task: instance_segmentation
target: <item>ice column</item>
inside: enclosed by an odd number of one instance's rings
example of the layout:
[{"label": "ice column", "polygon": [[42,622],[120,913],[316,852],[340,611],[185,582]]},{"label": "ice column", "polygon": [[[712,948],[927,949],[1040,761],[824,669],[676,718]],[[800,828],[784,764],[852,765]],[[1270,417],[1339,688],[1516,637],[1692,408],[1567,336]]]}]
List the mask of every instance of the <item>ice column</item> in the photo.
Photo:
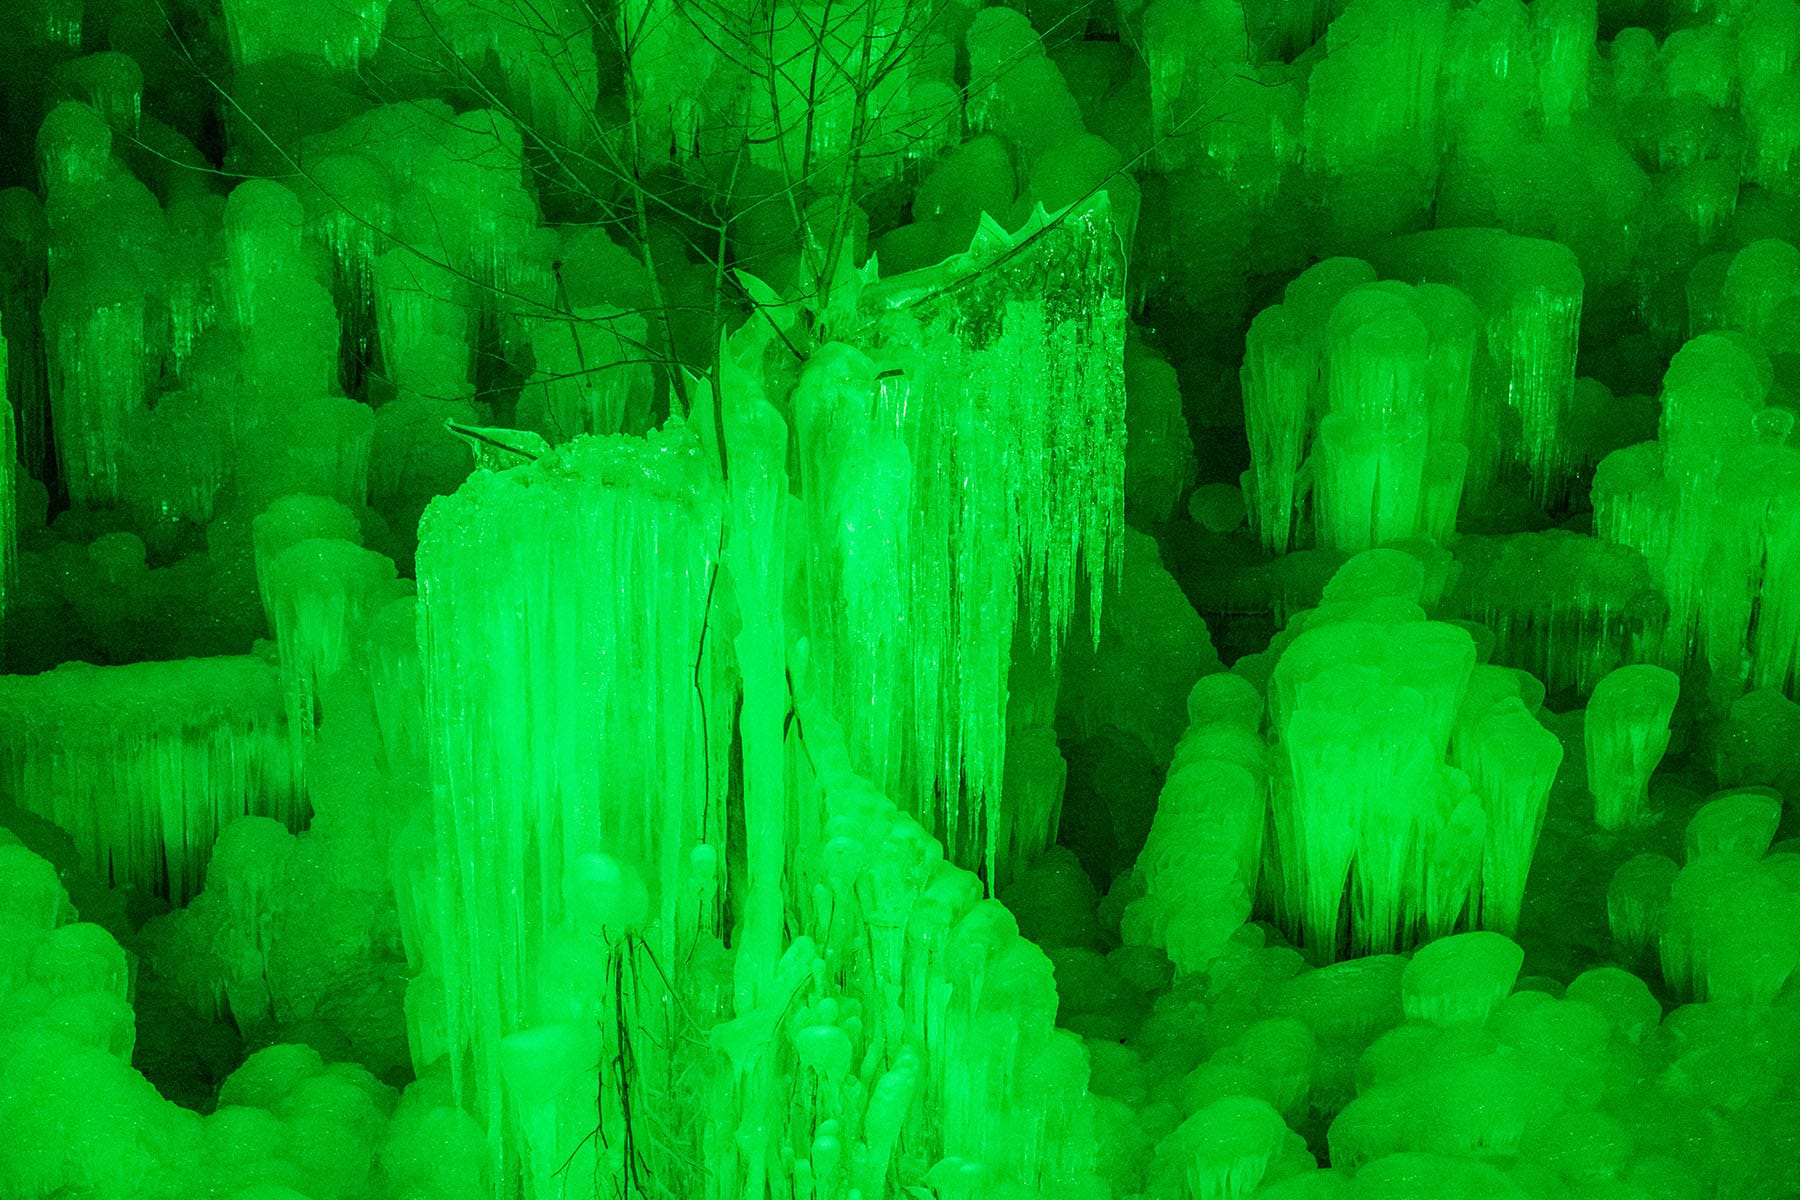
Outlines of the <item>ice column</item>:
[{"label": "ice column", "polygon": [[[674,425],[645,439],[583,438],[514,470],[476,472],[455,495],[435,501],[425,514],[418,557],[419,633],[426,677],[437,864],[413,902],[428,911],[427,977],[442,991],[434,1004],[458,1092],[485,1120],[497,1177],[530,1196],[559,1195],[564,1163],[572,1180],[601,1179],[603,1196],[653,1184],[677,1195],[693,1194],[705,1098],[681,1063],[703,1051],[686,1022],[708,1005],[684,983],[683,964],[709,958],[722,890],[723,782],[731,707],[728,696],[710,697],[708,614],[721,536],[716,470],[690,430]],[[627,1137],[656,1126],[669,1135]]]}]

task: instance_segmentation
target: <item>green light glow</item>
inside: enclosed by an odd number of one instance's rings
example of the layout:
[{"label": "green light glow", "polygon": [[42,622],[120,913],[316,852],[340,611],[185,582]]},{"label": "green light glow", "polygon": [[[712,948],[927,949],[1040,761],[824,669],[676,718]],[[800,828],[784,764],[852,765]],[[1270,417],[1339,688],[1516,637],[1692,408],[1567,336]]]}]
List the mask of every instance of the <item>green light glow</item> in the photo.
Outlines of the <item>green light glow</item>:
[{"label": "green light glow", "polygon": [[1800,0],[0,0],[0,1074],[0,1200],[1794,1200],[1800,1187],[1800,679]]}]

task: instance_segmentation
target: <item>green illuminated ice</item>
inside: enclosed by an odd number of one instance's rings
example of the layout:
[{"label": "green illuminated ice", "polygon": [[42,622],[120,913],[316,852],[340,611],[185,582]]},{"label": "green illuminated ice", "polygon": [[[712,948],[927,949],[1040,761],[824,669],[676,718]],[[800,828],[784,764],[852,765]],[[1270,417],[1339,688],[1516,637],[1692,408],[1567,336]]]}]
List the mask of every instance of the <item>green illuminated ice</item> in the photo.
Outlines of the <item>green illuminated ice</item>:
[{"label": "green illuminated ice", "polygon": [[294,824],[301,818],[276,668],[260,657],[239,656],[103,667],[74,662],[37,676],[0,676],[0,725],[4,730],[1,769],[14,802],[57,823],[73,838],[84,869],[114,882],[184,900],[197,892],[215,837],[230,819],[253,812]]},{"label": "green illuminated ice", "polygon": [[[456,1090],[484,1120],[495,1178],[545,1196],[568,1155],[578,1153],[578,1174],[622,1172],[622,1147],[582,1140],[597,1119],[624,1122],[625,1107],[668,1123],[700,1096],[680,1079],[686,1006],[706,1003],[701,979],[685,980],[679,966],[716,934],[726,866],[721,853],[728,697],[706,698],[719,641],[705,638],[719,543],[720,497],[698,441],[677,425],[644,440],[583,439],[526,467],[479,474],[425,515],[419,559],[419,628],[428,694],[436,863],[411,936],[428,971],[414,987],[441,1025],[413,1050],[421,1065],[446,1055]],[[689,1150],[667,1143],[646,1150],[646,1169],[667,1181],[695,1168]],[[599,1069],[621,1052],[629,1056],[625,1076]]]}]

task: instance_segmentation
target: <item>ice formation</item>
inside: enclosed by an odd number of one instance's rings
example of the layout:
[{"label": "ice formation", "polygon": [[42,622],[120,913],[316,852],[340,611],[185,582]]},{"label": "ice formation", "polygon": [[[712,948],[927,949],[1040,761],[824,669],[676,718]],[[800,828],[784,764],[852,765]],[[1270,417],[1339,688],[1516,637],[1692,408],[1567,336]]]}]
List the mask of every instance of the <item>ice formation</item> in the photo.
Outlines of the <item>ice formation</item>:
[{"label": "ice formation", "polygon": [[13,802],[54,821],[73,837],[84,869],[116,883],[184,900],[197,892],[213,842],[228,820],[251,812],[297,823],[299,814],[276,669],[255,655],[98,667],[76,662],[36,676],[6,676],[0,688],[0,720],[5,726],[4,770]]},{"label": "ice formation", "polygon": [[1439,1200],[1780,1200],[1800,1194],[1800,599],[1800,162],[1800,5],[1793,0],[863,0],[551,0],[17,0],[0,8],[0,750],[0,1196],[7,1200]]},{"label": "ice formation", "polygon": [[[718,936],[729,706],[721,688],[708,706],[719,645],[706,639],[720,542],[721,498],[696,437],[675,426],[644,442],[590,438],[514,471],[484,472],[426,513],[421,543],[419,628],[428,694],[434,809],[431,860],[408,865],[418,919],[408,943],[424,968],[410,1006],[418,1062],[447,1058],[456,1089],[485,1121],[495,1178],[544,1196],[594,1120],[624,1124],[637,1112],[679,1129],[679,1112],[703,1099],[683,1078],[688,1005],[702,1003],[702,989],[683,980],[681,966]],[[578,1173],[648,1172],[671,1188],[686,1159],[680,1142],[645,1146],[643,1164],[626,1158],[625,1144],[589,1139]]]},{"label": "ice formation", "polygon": [[990,878],[997,874],[1008,679],[1015,641],[1061,642],[1079,600],[1098,618],[1105,579],[1117,570],[1123,514],[1124,417],[1122,270],[1105,204],[1052,221],[1042,210],[1016,235],[989,225],[969,251],[931,270],[883,280],[861,298],[867,344],[829,343],[809,361],[795,389],[796,424],[812,547],[808,575],[818,676],[845,726],[853,761],[910,807],[965,862],[984,861]]}]

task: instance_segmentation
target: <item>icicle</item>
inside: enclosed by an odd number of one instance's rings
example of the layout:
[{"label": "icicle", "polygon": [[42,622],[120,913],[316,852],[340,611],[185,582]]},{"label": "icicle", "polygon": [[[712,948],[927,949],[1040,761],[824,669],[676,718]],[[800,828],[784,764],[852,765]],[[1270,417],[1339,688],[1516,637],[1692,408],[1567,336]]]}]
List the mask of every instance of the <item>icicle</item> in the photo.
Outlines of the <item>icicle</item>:
[{"label": "icicle", "polygon": [[140,119],[144,78],[139,64],[126,54],[108,51],[71,60],[60,67],[58,73],[62,92],[88,104],[116,131],[128,137],[137,136]]},{"label": "icicle", "polygon": [[[1562,244],[1485,229],[1441,229],[1397,238],[1369,256],[1385,275],[1410,281],[1430,281],[1454,285],[1474,300],[1484,318],[1470,434],[1469,499],[1479,502],[1503,464],[1516,458],[1528,471],[1534,496],[1546,503],[1558,502],[1567,486],[1574,458],[1566,428],[1574,390],[1576,345],[1584,283],[1575,255]],[[1518,435],[1507,434],[1506,423],[1517,421]]]},{"label": "icicle", "polygon": [[389,378],[417,394],[439,400],[459,399],[469,394],[473,360],[473,295],[467,282],[435,260],[402,246],[378,254],[372,268],[375,314],[383,367]]},{"label": "icicle", "polygon": [[749,332],[722,345],[717,387],[722,424],[713,429],[726,467],[726,539],[723,558],[738,616],[732,645],[742,688],[737,723],[742,760],[745,845],[744,915],[737,950],[735,993],[740,1013],[768,1001],[783,943],[784,887],[792,868],[785,720],[792,708],[786,661],[786,598],[789,504],[788,425],[767,392],[763,359],[773,336],[767,323],[755,323]]},{"label": "icicle", "polygon": [[1145,895],[1125,910],[1125,935],[1128,942],[1164,948],[1179,971],[1203,970],[1222,950],[1231,936],[1250,916],[1266,821],[1265,778],[1258,770],[1267,754],[1253,728],[1224,722],[1192,727],[1183,743],[1196,748],[1231,731],[1253,735],[1240,744],[1224,740],[1218,749],[1232,749],[1251,760],[1248,766],[1220,757],[1197,757],[1171,772],[1158,803],[1155,819],[1136,868],[1143,878]]},{"label": "icicle", "polygon": [[[490,317],[513,287],[514,274],[537,236],[540,219],[534,198],[524,187],[525,167],[522,134],[508,114],[481,108],[458,114],[445,111],[440,118],[393,133],[406,144],[407,154],[392,170],[401,185],[395,196],[394,242],[426,262],[411,269],[434,297],[461,291],[469,313]],[[355,139],[344,139],[341,144],[350,151],[358,149]]]},{"label": "icicle", "polygon": [[355,512],[338,500],[324,496],[295,494],[282,497],[271,504],[252,520],[252,540],[255,570],[262,607],[273,628],[275,601],[269,589],[269,581],[276,559],[289,548],[307,539],[333,539],[361,544],[361,526]]},{"label": "icicle", "polygon": [[[798,881],[813,883],[810,928],[819,939],[816,990],[837,994],[835,1030],[817,1028],[834,1005],[827,999],[798,1012],[788,1025],[794,1039],[845,1048],[838,1035],[849,1037],[850,1087],[826,1090],[792,1139],[793,1152],[820,1181],[840,1180],[826,1195],[881,1194],[898,1150],[942,1186],[977,1180],[1035,1195],[1065,1194],[1093,1184],[1096,1142],[1086,1090],[1087,1063],[1079,1043],[1054,1027],[1054,978],[1043,952],[1022,937],[1004,907],[983,899],[976,876],[945,862],[942,846],[852,770],[842,734],[811,685],[810,657],[803,652],[793,658],[802,785],[818,799],[800,806],[799,835],[817,822],[820,853],[797,861]],[[744,1194],[736,1170],[723,1181],[730,1194]]]},{"label": "icicle", "polygon": [[48,228],[42,202],[34,192],[24,188],[0,189],[0,245],[4,245],[4,275],[0,275],[0,333],[7,341],[6,391],[16,415],[16,434],[21,463],[37,478],[45,478],[48,462],[49,415],[42,311],[48,280]]},{"label": "icicle", "polygon": [[162,393],[153,408],[138,409],[125,422],[124,454],[119,465],[121,491],[147,539],[155,539],[159,530],[171,537],[185,522],[203,526],[213,519],[216,501],[230,478],[230,447],[228,417],[191,390]]},{"label": "icicle", "polygon": [[1633,548],[1562,530],[1491,537],[1463,536],[1455,553],[1461,572],[1452,596],[1455,611],[1486,626],[1494,635],[1493,661],[1529,672],[1554,692],[1570,687],[1588,693],[1606,672],[1621,664],[1658,655],[1668,621],[1667,605],[1658,593],[1648,562]]},{"label": "icicle", "polygon": [[1679,501],[1675,482],[1664,477],[1662,445],[1653,441],[1625,447],[1606,456],[1597,466],[1591,491],[1596,534],[1607,541],[1640,552],[1651,570],[1659,577],[1668,558],[1671,531]]},{"label": "icicle", "polygon": [[1423,619],[1424,566],[1407,554],[1387,549],[1357,555],[1333,577],[1318,608],[1295,616],[1269,681],[1269,713],[1275,758],[1270,807],[1273,838],[1264,860],[1263,901],[1313,955],[1328,960],[1341,952],[1346,927],[1350,953],[1382,952],[1453,932],[1465,919],[1503,926],[1514,921],[1561,751],[1556,739],[1531,716],[1543,686],[1519,674],[1476,664],[1475,641],[1464,627]]},{"label": "icicle", "polygon": [[1648,818],[1648,783],[1669,742],[1669,723],[1679,695],[1679,681],[1674,673],[1648,663],[1617,668],[1596,684],[1584,714],[1588,788],[1595,799],[1595,820],[1603,830],[1625,830]]},{"label": "icicle", "polygon": [[1007,883],[1012,875],[1034,861],[1056,840],[1068,770],[1059,746],[1056,723],[1061,678],[1053,663],[1049,644],[1041,643],[1035,646],[1017,644],[1008,683],[1007,736],[1001,809],[997,821],[998,835],[996,892]]},{"label": "icicle", "polygon": [[1250,325],[1242,374],[1242,387],[1252,463],[1243,480],[1252,524],[1267,547],[1279,554],[1288,551],[1297,523],[1297,510],[1306,498],[1300,487],[1300,472],[1312,424],[1311,405],[1320,370],[1317,354],[1292,310],[1278,305],[1261,312]]},{"label": "icicle", "polygon": [[[573,1170],[688,1194],[704,1123],[692,1117],[705,1106],[679,1065],[695,1044],[693,1006],[712,1003],[681,968],[714,937],[723,882],[715,877],[725,812],[722,786],[732,702],[715,689],[707,618],[719,543],[720,503],[712,467],[693,434],[676,425],[643,440],[582,438],[523,467],[480,473],[426,511],[418,557],[420,641],[427,679],[437,863],[420,877],[428,969],[442,983],[440,1017],[454,1086],[485,1122],[501,1190],[555,1195],[554,1170],[579,1150]],[[626,1054],[631,1074],[589,1071],[585,1091],[544,1089],[509,1071],[508,1039],[549,1022],[601,1028],[601,1056]],[[681,1139],[638,1139],[641,1163],[622,1160],[622,1142],[587,1139],[596,1119],[621,1129],[627,1103],[634,1122],[659,1118]]]},{"label": "icicle", "polygon": [[37,8],[39,21],[34,32],[53,44],[77,49],[81,46],[85,5],[84,0],[44,0]]},{"label": "icicle", "polygon": [[260,3],[256,0],[224,0],[223,15],[233,63],[239,68],[289,56],[321,60],[336,69],[351,70],[377,49],[391,0],[353,0],[324,6],[312,5],[300,0],[288,3]]},{"label": "icicle", "polygon": [[1783,194],[1789,194],[1795,186],[1796,169],[1800,167],[1800,78],[1791,73],[1774,74],[1746,88],[1743,109],[1748,144],[1744,169],[1745,180]]},{"label": "icicle", "polygon": [[287,298],[281,292],[287,277],[300,265],[305,212],[295,193],[278,182],[253,179],[236,187],[228,198],[225,217],[225,242],[227,273],[227,291],[236,321],[245,328],[253,325],[262,314],[271,312]]},{"label": "icicle", "polygon": [[1774,239],[1762,239],[1729,256],[1720,294],[1721,314],[1727,324],[1750,335],[1774,351],[1785,333],[1781,326],[1793,309],[1789,301],[1800,295],[1800,250],[1787,242]]},{"label": "icicle", "polygon": [[1402,974],[1402,999],[1407,1018],[1449,1026],[1480,1026],[1515,986],[1524,960],[1523,948],[1506,936],[1494,932],[1478,931],[1439,940],[1418,950]]},{"label": "icicle", "polygon": [[[340,326],[328,279],[314,278],[313,259],[303,251],[305,209],[295,193],[277,182],[258,179],[238,185],[226,202],[222,309],[235,329],[242,348],[243,397],[231,409],[240,436],[249,434],[260,422],[289,416],[293,405],[338,393]],[[285,440],[276,432],[262,436],[258,450],[282,446]]]},{"label": "icicle", "polygon": [[[1786,686],[1793,675],[1800,644],[1800,609],[1792,583],[1800,576],[1800,455],[1788,444],[1794,419],[1790,410],[1769,402],[1776,370],[1768,352],[1744,331],[1726,330],[1702,334],[1681,347],[1664,377],[1660,440],[1615,451],[1599,464],[1593,489],[1596,529],[1610,540],[1641,549],[1668,604],[1667,627],[1653,657],[1671,669],[1682,670],[1698,660],[1708,668],[1713,699],[1724,703],[1745,687]],[[1729,268],[1731,321],[1769,330],[1795,284],[1792,256],[1778,243],[1764,242],[1740,251]]]},{"label": "icicle", "polygon": [[1180,1195],[1185,1200],[1244,1200],[1256,1193],[1265,1177],[1302,1139],[1286,1125],[1280,1113],[1264,1100],[1232,1095],[1215,1101],[1191,1116],[1157,1146],[1157,1162],[1151,1172],[1180,1180],[1179,1190],[1160,1194]]},{"label": "icicle", "polygon": [[204,201],[176,200],[170,204],[169,217],[172,241],[167,300],[170,362],[179,376],[185,372],[203,335],[221,316],[213,246],[217,233],[218,211],[209,195]]},{"label": "icicle", "polygon": [[1428,351],[1426,329],[1398,295],[1370,287],[1351,293],[1334,309],[1327,335],[1328,412],[1320,420],[1314,470],[1320,546],[1353,552],[1413,535],[1418,530],[1428,429],[1423,374]]},{"label": "icicle", "polygon": [[[12,404],[0,397],[0,649],[5,645],[7,614],[13,603],[18,571],[17,475],[20,467],[15,413]],[[8,340],[0,333],[0,380],[6,379],[11,350]]]},{"label": "icicle", "polygon": [[1800,898],[1777,868],[1759,854],[1715,852],[1698,854],[1673,878],[1660,940],[1660,955],[1664,979],[1677,996],[1726,1004],[1759,1006],[1771,1004],[1800,967]]},{"label": "icicle", "polygon": [[302,196],[306,209],[308,230],[331,251],[335,270],[335,302],[343,318],[348,345],[366,362],[373,349],[375,289],[374,268],[376,256],[384,249],[385,235],[397,219],[394,186],[387,172],[371,158],[360,154],[334,154],[310,166]]},{"label": "icicle", "polygon": [[53,285],[46,306],[46,327],[52,331],[51,415],[62,462],[63,476],[73,499],[86,505],[105,506],[116,502],[120,495],[119,465],[125,450],[124,432],[128,419],[142,408],[146,397],[144,350],[147,338],[145,305],[141,295],[115,293],[91,307],[81,306],[62,289],[60,280]]},{"label": "icicle", "polygon": [[39,165],[46,192],[45,216],[49,231],[50,286],[42,307],[51,418],[66,485],[75,503],[109,507],[121,499],[120,462],[125,451],[123,429],[129,417],[144,406],[152,371],[160,360],[158,308],[168,249],[168,223],[154,196],[111,158],[112,131],[88,105],[64,101],[47,115],[38,136]]},{"label": "icicle", "polygon": [[100,183],[115,167],[111,160],[113,137],[111,129],[89,105],[71,101],[56,104],[46,116],[38,131],[36,153],[39,181],[46,193],[61,185],[91,186]]},{"label": "icicle", "polygon": [[1589,78],[1596,52],[1598,17],[1596,0],[1545,0],[1531,9],[1538,73],[1538,98],[1545,126],[1551,128],[1567,125],[1573,116],[1589,107]]},{"label": "icicle", "polygon": [[860,298],[862,350],[829,343],[810,361],[793,398],[811,537],[808,576],[820,669],[860,770],[868,771],[948,843],[953,858],[1001,874],[997,811],[1003,795],[1007,682],[1017,621],[1056,650],[1074,612],[1076,588],[1085,574],[1095,637],[1104,584],[1121,562],[1124,488],[1123,307],[1119,263],[1104,196],[1088,208],[1053,219],[1041,209],[1014,235],[987,223],[969,252],[932,269],[871,285]]},{"label": "icicle", "polygon": [[654,387],[647,315],[606,305],[584,305],[566,314],[548,315],[532,322],[531,342],[535,372],[527,381],[520,400],[521,420],[543,430],[553,443],[584,434],[636,432],[648,424]]},{"label": "icicle", "polygon": [[1486,813],[1478,919],[1483,928],[1516,937],[1528,872],[1542,830],[1551,788],[1564,753],[1560,741],[1538,721],[1517,694],[1494,701],[1478,712],[1466,705],[1456,740],[1456,758],[1480,796]]},{"label": "icicle", "polygon": [[1606,901],[1609,930],[1620,953],[1620,961],[1631,967],[1638,967],[1649,953],[1657,948],[1666,921],[1672,886],[1680,868],[1672,859],[1660,854],[1646,853],[1630,858],[1615,871],[1608,887]]},{"label": "icicle", "polygon": [[1381,0],[1356,0],[1331,24],[1324,40],[1327,52],[1311,72],[1304,109],[1305,166],[1335,207],[1334,220],[1355,243],[1390,234],[1424,214],[1438,170],[1439,78],[1444,55],[1449,6],[1441,0],[1420,4]]},{"label": "icicle", "polygon": [[639,99],[632,118],[641,123],[639,142],[647,152],[660,155],[668,151],[681,160],[695,152],[706,109],[707,88],[728,56],[729,36],[720,23],[727,18],[708,9],[682,5],[679,0],[626,0],[618,6],[617,43],[628,48],[631,83]]},{"label": "icicle", "polygon": [[350,643],[362,623],[396,596],[399,587],[394,562],[347,539],[306,537],[264,558],[264,537],[258,537],[258,578],[279,652],[296,776],[304,781],[306,759],[320,719],[320,691],[345,663]]},{"label": "icicle", "polygon": [[416,598],[409,595],[395,598],[374,614],[366,624],[366,659],[376,720],[388,769],[393,777],[410,780],[423,774],[428,762],[422,668],[416,637]]},{"label": "icicle", "polygon": [[[897,29],[884,28],[886,18],[905,18],[899,7],[878,0],[840,16],[824,5],[803,2],[773,5],[767,48],[758,47],[758,58],[767,53],[767,64],[805,64],[796,70],[775,66],[766,82],[746,88],[745,107],[752,160],[764,168],[789,175],[803,164],[813,164],[812,172],[829,172],[819,191],[836,190],[836,173],[850,154],[860,98],[877,112],[875,96],[858,97],[857,87],[874,78],[869,68],[885,58],[895,64],[891,77],[880,80],[891,104],[896,83],[903,85],[907,69]],[[696,40],[706,35],[700,21],[686,17],[686,37]],[[759,79],[769,66],[759,60],[751,69],[750,79]]]},{"label": "icicle", "polygon": [[1373,269],[1356,259],[1322,262],[1294,281],[1283,303],[1260,314],[1250,329],[1242,380],[1252,465],[1244,481],[1265,546],[1284,553],[1301,515],[1310,502],[1318,546],[1350,552],[1425,535],[1444,540],[1452,533],[1470,457],[1470,392],[1478,314],[1469,299],[1450,286],[1373,283]]},{"label": "icicle", "polygon": [[275,668],[260,658],[246,656],[99,667],[74,662],[38,676],[0,676],[0,767],[18,804],[61,825],[74,840],[87,869],[118,884],[151,889],[181,904],[197,892],[213,841],[224,824],[234,817],[259,813],[292,825],[299,817],[282,716],[281,690]]},{"label": "icicle", "polygon": [[1779,794],[1763,787],[1721,791],[1706,802],[1689,821],[1684,836],[1686,860],[1691,863],[1708,854],[1726,853],[1759,860],[1769,852],[1782,818],[1782,800]]},{"label": "icicle", "polygon": [[1205,146],[1205,136],[1227,111],[1235,115],[1232,80],[1251,71],[1247,18],[1238,0],[1160,0],[1146,8],[1141,18],[1143,51],[1150,73],[1151,145],[1155,147],[1158,164],[1165,170],[1177,169],[1198,156],[1194,148]]}]

